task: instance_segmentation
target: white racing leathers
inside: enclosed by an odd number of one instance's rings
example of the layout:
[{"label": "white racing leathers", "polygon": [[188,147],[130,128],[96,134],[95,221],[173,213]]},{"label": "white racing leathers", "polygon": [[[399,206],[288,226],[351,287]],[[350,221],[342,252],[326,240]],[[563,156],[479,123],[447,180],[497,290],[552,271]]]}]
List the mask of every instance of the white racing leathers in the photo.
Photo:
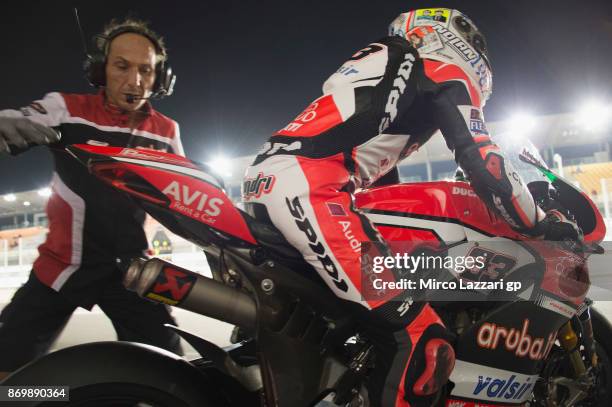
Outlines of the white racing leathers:
[{"label": "white racing leathers", "polygon": [[394,168],[400,160],[407,157],[440,131],[481,198],[515,228],[521,230],[530,230],[543,216],[523,182],[490,139],[482,116],[480,96],[472,81],[458,66],[421,58],[403,37],[386,37],[359,51],[325,82],[322,96],[314,101],[292,121],[268,140],[247,172],[243,189],[243,201],[263,204],[267,210],[266,216],[299,251],[334,293],[344,299],[357,302],[369,309],[374,322],[369,336],[377,346],[377,366],[369,391],[375,405],[407,405],[408,401],[427,404],[447,379],[454,362],[454,354],[443,323],[426,303],[411,303],[403,296],[401,301],[362,299],[360,255],[361,242],[374,241],[385,251],[384,243],[369,220],[352,205],[352,194],[356,188],[365,188]]}]

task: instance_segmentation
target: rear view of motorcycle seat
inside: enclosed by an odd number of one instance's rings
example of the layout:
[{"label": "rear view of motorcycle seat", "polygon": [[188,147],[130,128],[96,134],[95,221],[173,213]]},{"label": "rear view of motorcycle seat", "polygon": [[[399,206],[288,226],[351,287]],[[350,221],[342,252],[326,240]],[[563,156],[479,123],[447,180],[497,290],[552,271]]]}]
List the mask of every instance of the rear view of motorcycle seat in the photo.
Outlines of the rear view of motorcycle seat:
[{"label": "rear view of motorcycle seat", "polygon": [[309,263],[305,261],[301,253],[290,244],[278,229],[274,226],[264,205],[257,203],[245,203],[245,212],[239,209],[245,220],[253,236],[257,241],[266,251],[266,255],[308,278],[313,281],[326,287],[326,285],[317,272]]},{"label": "rear view of motorcycle seat", "polygon": [[291,261],[295,261],[303,259],[301,253],[292,246],[285,238],[282,234],[272,223],[266,209],[262,204],[254,203],[245,203],[245,211],[240,210],[252,234],[260,245],[287,260]]}]

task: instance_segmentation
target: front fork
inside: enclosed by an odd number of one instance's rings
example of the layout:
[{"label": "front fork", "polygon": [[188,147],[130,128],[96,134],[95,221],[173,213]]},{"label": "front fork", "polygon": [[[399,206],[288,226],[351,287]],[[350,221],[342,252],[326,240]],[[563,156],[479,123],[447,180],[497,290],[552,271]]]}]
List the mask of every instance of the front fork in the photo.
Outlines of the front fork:
[{"label": "front fork", "polygon": [[568,356],[572,372],[570,377],[558,376],[553,378],[548,384],[548,395],[557,394],[558,386],[566,387],[567,392],[561,404],[556,397],[548,397],[546,403],[548,407],[572,406],[581,400],[587,398],[596,382],[598,363],[590,311],[591,300],[585,299],[583,311],[562,326],[558,333],[557,338],[561,346]]},{"label": "front fork", "polygon": [[[574,373],[574,377],[577,378],[585,374],[589,367],[597,368],[598,362],[596,351],[590,310],[591,300],[585,298],[585,305],[584,310],[579,316],[575,316],[563,326],[561,328],[558,333],[558,339],[562,347],[568,354]],[[580,346],[584,346],[584,350],[589,366],[587,366],[582,356]]]}]

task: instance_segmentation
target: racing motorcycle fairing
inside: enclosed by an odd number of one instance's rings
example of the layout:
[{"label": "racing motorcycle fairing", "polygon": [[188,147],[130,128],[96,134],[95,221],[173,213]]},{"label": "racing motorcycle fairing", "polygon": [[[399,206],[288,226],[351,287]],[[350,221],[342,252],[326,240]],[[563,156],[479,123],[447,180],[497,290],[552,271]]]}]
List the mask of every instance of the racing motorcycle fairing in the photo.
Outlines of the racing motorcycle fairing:
[{"label": "racing motorcycle fairing", "polygon": [[93,175],[117,189],[125,192],[142,205],[145,210],[174,232],[199,244],[208,244],[212,242],[223,246],[229,242],[245,246],[255,246],[256,241],[248,227],[244,214],[236,207],[224,192],[222,182],[208,171],[208,169],[185,158],[172,154],[150,150],[116,147],[106,147],[86,145],[72,145],[66,149],[84,164]]},{"label": "racing motorcycle fairing", "polygon": [[[224,193],[221,184],[205,169],[183,158],[147,150],[86,146],[69,146],[69,151],[83,162],[93,174],[130,195],[147,211],[176,233],[197,243],[221,247],[223,259],[227,267],[239,271],[234,288],[246,287],[257,303],[256,338],[266,400],[269,405],[305,405],[333,390],[346,369],[347,360],[339,360],[335,349],[344,345],[347,337],[360,331],[355,326],[360,310],[355,310],[356,303],[346,303],[336,297],[325,286],[294,272],[291,267],[264,255],[257,261],[255,254],[267,246],[282,244],[273,230],[259,230],[253,220],[234,206]],[[356,206],[365,212],[387,240],[416,241],[447,252],[481,241],[505,241],[531,256],[529,264],[522,263],[513,272],[523,272],[533,265],[544,271],[529,290],[499,303],[490,301],[477,305],[485,310],[460,333],[456,342],[457,363],[450,380],[456,385],[449,398],[465,404],[518,405],[527,400],[560,327],[575,315],[585,292],[561,280],[554,260],[563,253],[539,253],[546,248],[527,242],[481,202],[467,183],[441,181],[375,188],[356,194]],[[579,205],[592,211],[595,225],[589,234],[596,239],[601,233],[603,220],[586,197]],[[464,302],[452,305],[460,310],[471,306]],[[577,268],[570,264],[567,270],[575,272]]]},{"label": "racing motorcycle fairing", "polygon": [[467,239],[471,240],[486,239],[493,236],[500,236],[518,240],[521,236],[484,204],[477,196],[468,183],[453,181],[436,181],[434,182],[411,183],[375,188],[358,192],[355,196],[356,206],[363,211],[376,226],[387,241],[423,241],[438,242],[443,246]]}]

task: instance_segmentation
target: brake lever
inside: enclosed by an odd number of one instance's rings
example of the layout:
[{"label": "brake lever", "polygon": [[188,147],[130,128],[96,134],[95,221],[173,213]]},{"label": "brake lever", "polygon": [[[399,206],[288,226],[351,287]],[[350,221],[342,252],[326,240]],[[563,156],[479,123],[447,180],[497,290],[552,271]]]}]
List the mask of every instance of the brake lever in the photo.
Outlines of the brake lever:
[{"label": "brake lever", "polygon": [[596,243],[592,243],[581,241],[583,240],[564,239],[562,243],[572,251],[578,254],[603,254],[605,251],[603,247]]}]

